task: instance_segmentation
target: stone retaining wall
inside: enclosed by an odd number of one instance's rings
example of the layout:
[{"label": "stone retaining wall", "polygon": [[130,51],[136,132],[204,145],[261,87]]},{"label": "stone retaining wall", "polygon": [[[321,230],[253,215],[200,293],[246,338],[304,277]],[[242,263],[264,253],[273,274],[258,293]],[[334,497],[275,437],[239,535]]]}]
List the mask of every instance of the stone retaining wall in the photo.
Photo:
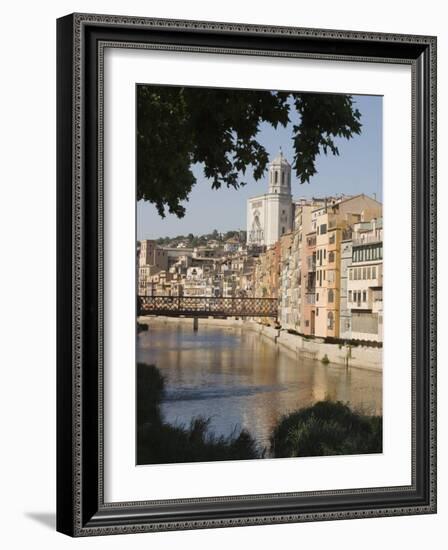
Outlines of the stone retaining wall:
[{"label": "stone retaining wall", "polygon": [[264,326],[251,322],[245,322],[244,327],[256,332],[280,346],[300,356],[315,360],[321,361],[326,356],[331,363],[352,367],[382,371],[382,349],[365,346],[353,346],[351,347],[342,345],[325,343],[323,339],[310,339],[268,326]]}]

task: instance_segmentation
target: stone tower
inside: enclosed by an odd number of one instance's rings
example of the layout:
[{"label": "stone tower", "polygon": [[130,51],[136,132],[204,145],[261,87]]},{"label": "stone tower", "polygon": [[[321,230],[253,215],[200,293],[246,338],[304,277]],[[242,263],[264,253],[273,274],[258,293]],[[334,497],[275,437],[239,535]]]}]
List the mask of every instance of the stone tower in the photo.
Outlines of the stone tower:
[{"label": "stone tower", "polygon": [[279,155],[270,163],[268,178],[268,193],[248,200],[247,207],[247,245],[270,246],[279,240],[282,235],[292,231],[293,217],[293,205],[291,193],[291,166],[280,149]]},{"label": "stone tower", "polygon": [[291,167],[289,163],[283,155],[281,148],[278,156],[271,162],[269,169],[269,194],[278,194],[291,195]]}]

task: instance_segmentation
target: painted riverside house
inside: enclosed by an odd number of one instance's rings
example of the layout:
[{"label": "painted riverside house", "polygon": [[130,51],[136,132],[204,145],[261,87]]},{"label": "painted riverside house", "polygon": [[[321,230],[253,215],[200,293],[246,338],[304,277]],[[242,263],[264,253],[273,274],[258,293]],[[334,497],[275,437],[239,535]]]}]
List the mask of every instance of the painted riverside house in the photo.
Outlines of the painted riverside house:
[{"label": "painted riverside house", "polygon": [[[280,242],[290,239],[291,247],[280,247],[283,253],[280,259],[282,293],[279,306],[279,319],[282,327],[294,330],[303,335],[334,339],[376,341],[382,341],[382,333],[379,327],[382,313],[382,241],[381,218],[383,206],[374,199],[362,194],[354,197],[327,198],[322,206],[322,200],[303,200],[295,204],[295,222],[292,234],[280,237]],[[366,268],[352,272],[352,266],[357,264]],[[357,277],[355,286],[349,276]],[[352,334],[352,319],[356,320]],[[366,280],[368,274],[372,279]]]},{"label": "painted riverside house", "polygon": [[171,242],[169,246],[159,246],[153,241],[146,240],[139,243],[138,272],[139,296],[162,296],[226,298],[270,298],[278,301],[278,317],[252,320],[312,340],[334,344],[350,342],[377,345],[383,340],[382,270],[382,204],[375,199],[364,194],[295,199],[291,196],[291,165],[281,152],[270,164],[268,176],[268,193],[247,200],[247,231],[234,231],[232,237],[225,239],[223,235],[215,236],[199,247],[188,247],[184,241]]}]

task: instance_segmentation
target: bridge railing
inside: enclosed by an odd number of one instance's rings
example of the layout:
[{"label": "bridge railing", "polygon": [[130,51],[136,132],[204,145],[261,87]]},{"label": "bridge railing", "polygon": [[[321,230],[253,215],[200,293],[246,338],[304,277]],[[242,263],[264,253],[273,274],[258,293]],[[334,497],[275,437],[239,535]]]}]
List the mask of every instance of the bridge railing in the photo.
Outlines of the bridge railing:
[{"label": "bridge railing", "polygon": [[180,315],[226,316],[276,317],[278,309],[278,300],[274,298],[221,297],[159,296],[138,296],[138,303],[139,314],[169,315],[173,316]]}]

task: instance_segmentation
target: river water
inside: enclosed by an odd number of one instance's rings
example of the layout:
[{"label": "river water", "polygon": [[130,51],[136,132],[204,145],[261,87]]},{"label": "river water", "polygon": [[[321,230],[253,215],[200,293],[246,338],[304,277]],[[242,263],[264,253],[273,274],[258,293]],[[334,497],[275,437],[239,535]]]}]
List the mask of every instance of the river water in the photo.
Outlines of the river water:
[{"label": "river water", "polygon": [[166,395],[161,407],[164,420],[175,425],[189,425],[192,418],[199,416],[210,418],[210,429],[217,435],[230,435],[245,427],[261,446],[267,447],[271,431],[279,419],[287,413],[327,398],[349,403],[352,408],[359,409],[368,414],[382,414],[382,376],[379,372],[330,364],[324,365],[317,361],[301,358],[255,333],[239,328],[208,326],[200,319],[198,332],[193,332],[193,323],[177,322],[161,323],[157,321],[149,325],[149,331],[138,334],[137,343],[137,361],[156,365],[166,379]]}]

